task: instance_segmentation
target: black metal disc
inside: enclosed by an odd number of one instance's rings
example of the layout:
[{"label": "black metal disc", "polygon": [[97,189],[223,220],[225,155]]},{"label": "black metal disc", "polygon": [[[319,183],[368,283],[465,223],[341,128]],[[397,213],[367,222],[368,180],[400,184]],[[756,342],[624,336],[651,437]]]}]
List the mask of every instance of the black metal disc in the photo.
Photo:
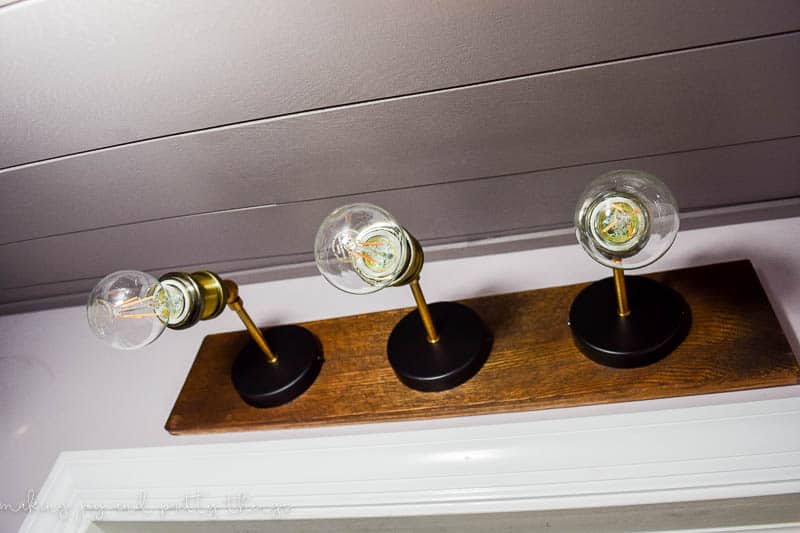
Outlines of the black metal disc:
[{"label": "black metal disc", "polygon": [[425,392],[441,391],[453,388],[467,381],[479,371],[488,357],[493,341],[492,335],[475,312],[463,305],[453,302],[440,302],[429,305],[431,315],[440,337],[437,343],[428,343],[425,329],[418,311],[414,310],[398,322],[389,338],[387,348],[389,361],[400,381],[410,388]]},{"label": "black metal disc", "polygon": [[308,389],[318,376],[323,362],[322,351],[319,341],[311,332],[299,326],[293,325],[286,325],[261,330],[270,348],[279,360],[275,363],[269,363],[265,355],[252,340],[243,348],[232,366],[231,377],[234,386],[244,401],[255,407],[273,407],[287,403],[299,396]]},{"label": "black metal disc", "polygon": [[619,368],[630,368],[643,366],[656,362],[670,353],[681,343],[688,333],[691,323],[691,312],[685,301],[678,293],[667,286],[648,278],[632,276],[625,278],[629,307],[632,313],[626,317],[620,317],[617,313],[617,302],[613,279],[609,278],[598,281],[583,289],[574,300],[570,309],[569,322],[575,342],[584,355],[603,365]]}]

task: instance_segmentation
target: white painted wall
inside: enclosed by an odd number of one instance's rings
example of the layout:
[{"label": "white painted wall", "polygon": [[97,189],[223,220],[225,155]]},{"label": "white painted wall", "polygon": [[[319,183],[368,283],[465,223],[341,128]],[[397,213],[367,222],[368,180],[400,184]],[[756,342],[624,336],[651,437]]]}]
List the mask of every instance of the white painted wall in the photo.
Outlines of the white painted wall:
[{"label": "white painted wall", "polygon": [[[152,346],[135,352],[118,352],[104,346],[86,328],[83,308],[68,308],[41,312],[0,317],[0,453],[2,468],[0,479],[0,504],[23,504],[28,490],[38,490],[59,453],[65,450],[174,446],[215,442],[280,441],[342,435],[363,435],[437,428],[489,426],[507,422],[573,419],[601,414],[630,413],[800,396],[800,386],[775,388],[718,395],[446,420],[202,436],[173,437],[162,428],[204,335],[242,328],[232,312],[184,332],[168,332]],[[661,270],[743,258],[752,260],[795,352],[799,354],[800,308],[800,218],[795,218],[681,232],[672,251],[651,270]],[[429,263],[422,274],[426,293],[431,301],[461,298],[572,283],[603,277],[606,273],[575,245],[555,248]],[[243,297],[256,323],[265,325],[317,319],[412,305],[411,295],[404,288],[388,289],[378,294],[358,297],[338,292],[317,276],[241,287]],[[20,526],[25,514],[0,510],[0,530],[11,531]]]}]

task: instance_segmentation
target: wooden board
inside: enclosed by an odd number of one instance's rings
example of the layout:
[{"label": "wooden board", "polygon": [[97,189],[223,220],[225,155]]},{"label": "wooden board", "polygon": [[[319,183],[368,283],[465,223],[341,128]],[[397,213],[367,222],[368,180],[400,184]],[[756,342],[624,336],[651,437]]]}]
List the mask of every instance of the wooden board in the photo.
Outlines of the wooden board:
[{"label": "wooden board", "polygon": [[[576,0],[444,1],[407,0],[402,2],[283,0],[241,0],[233,4],[211,0],[184,2],[99,2],[92,0],[51,0],[47,2],[21,2],[0,12],[0,118],[0,167],[183,132],[312,109],[428,91],[551,70],[785,32],[800,29],[800,5],[794,0],[607,0],[599,3]],[[109,176],[99,176],[98,186]]]},{"label": "wooden board", "polygon": [[654,365],[637,369],[614,369],[601,366],[582,356],[573,344],[566,317],[572,298],[587,284],[581,284],[465,300],[485,321],[495,334],[494,348],[484,368],[472,380],[452,390],[438,393],[422,393],[406,388],[395,378],[385,355],[386,341],[394,325],[410,309],[403,309],[304,323],[321,340],[326,359],[317,382],[301,397],[284,406],[259,410],[243,403],[230,383],[229,370],[238,350],[249,340],[245,331],[206,336],[165,427],[172,434],[221,432],[461,416],[672,397],[794,384],[799,383],[800,369],[749,260],[657,273],[651,276],[678,290],[692,307],[693,325],[688,337],[674,353]]},{"label": "wooden board", "polygon": [[[606,162],[627,163],[620,160],[800,136],[800,73],[796,59],[800,54],[800,37],[797,33],[514,79],[457,90],[330,109],[309,115],[294,115],[101,151],[1,172],[0,185],[0,244],[67,233],[241,208],[291,203],[299,211],[307,201],[394,189],[405,189]],[[716,168],[695,182],[680,201],[726,189],[737,192],[745,203],[764,198],[760,190],[791,181],[797,162],[769,161],[770,172],[757,172],[741,185],[728,181],[726,168]],[[121,252],[137,246],[108,242],[122,266]],[[555,199],[575,204],[571,190],[565,189]],[[269,239],[271,248],[292,238]],[[665,175],[668,185],[681,174]],[[161,266],[176,265],[162,256]],[[67,270],[48,268],[67,277]],[[178,246],[182,237],[168,242]],[[586,174],[583,184],[595,176]]]},{"label": "wooden board", "polygon": [[[0,314],[80,303],[95,282],[109,272],[132,267],[156,272],[207,267],[223,272],[257,271],[262,280],[296,274],[307,259],[324,202],[337,198],[343,202],[371,195],[386,199],[390,210],[415,204],[408,221],[421,220],[419,238],[454,242],[550,230],[571,219],[575,196],[601,165],[661,172],[685,209],[743,206],[797,197],[800,78],[800,3],[795,0],[608,0],[604,2],[569,0],[338,2],[240,0],[235,8],[210,0],[139,3],[50,0],[46,2],[17,2],[0,10],[0,152]],[[499,181],[526,182],[521,195]],[[510,194],[525,208],[503,210]],[[505,190],[504,195],[471,193],[477,188]],[[210,246],[207,235],[233,236]],[[551,215],[544,225],[530,218],[543,212]],[[653,157],[671,161],[667,166],[649,163]],[[711,151],[723,162],[709,164]],[[448,199],[446,213],[437,194]]]},{"label": "wooden board", "polygon": [[71,302],[83,300],[88,289],[107,273],[131,267],[156,272],[207,267],[226,274],[242,268],[272,275],[271,267],[307,262],[318,223],[332,208],[354,200],[376,201],[390,210],[426,245],[437,239],[455,242],[554,229],[570,224],[576,196],[601,168],[639,168],[661,175],[674,191],[683,211],[798,197],[800,182],[794,179],[800,155],[800,74],[794,58],[800,56],[800,32],[520,77],[462,88],[382,100],[164,138],[0,171],[0,281],[0,305],[39,299],[32,308],[47,307],[48,298],[81,294]]},{"label": "wooden board", "polygon": [[[109,272],[131,267],[154,272],[208,268],[221,273],[313,261],[313,241],[321,220],[335,208],[353,202],[371,202],[386,208],[425,245],[489,238],[511,233],[528,233],[572,226],[576,200],[591,178],[618,168],[642,169],[664,178],[679,201],[682,214],[703,209],[738,205],[752,207],[753,202],[800,197],[800,180],[784,179],[800,166],[800,136],[786,139],[609,162],[454,183],[444,183],[408,189],[395,189],[259,208],[219,212],[85,231],[0,246],[0,303],[71,292],[80,292],[79,304],[97,281]],[[754,180],[766,167],[775,171],[771,179]],[[76,254],[72,251],[103,249],[103,254]],[[83,287],[71,288],[68,283],[81,279]],[[142,250],[151,249],[157,243],[158,253],[142,254]],[[4,185],[0,184],[0,213],[2,209]],[[778,217],[777,210],[770,210],[769,218]],[[0,229],[5,218],[0,214]],[[215,242],[209,245],[210,234]]]},{"label": "wooden board", "polygon": [[[0,174],[0,255],[0,304],[80,293],[75,303],[106,273],[131,267],[154,272],[208,268],[224,273],[308,262],[317,225],[333,208],[354,201],[370,201],[386,207],[426,245],[440,239],[455,242],[570,226],[576,197],[590,179],[613,168],[640,168],[664,177],[684,210],[746,204],[800,196],[800,181],[791,179],[800,163],[800,71],[794,67],[800,51],[799,33],[517,79],[452,91],[237,126],[34,165]],[[630,95],[619,87],[637,87]]]}]

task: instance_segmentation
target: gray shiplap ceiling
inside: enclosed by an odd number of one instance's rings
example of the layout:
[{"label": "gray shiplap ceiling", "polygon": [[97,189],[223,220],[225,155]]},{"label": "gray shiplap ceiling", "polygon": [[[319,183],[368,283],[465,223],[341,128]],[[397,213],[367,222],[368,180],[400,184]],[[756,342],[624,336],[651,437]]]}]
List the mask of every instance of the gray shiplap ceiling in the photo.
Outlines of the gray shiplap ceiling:
[{"label": "gray shiplap ceiling", "polygon": [[238,2],[169,2],[131,6],[124,2],[44,0],[0,8],[0,174],[0,312],[75,302],[105,273],[125,267],[155,271],[210,266],[223,272],[293,265],[309,261],[315,227],[330,209],[351,201],[372,201],[388,207],[425,245],[569,227],[574,200],[588,180],[607,169],[637,167],[659,174],[673,187],[683,210],[699,212],[722,206],[745,206],[779,201],[784,215],[800,194],[800,5],[797,1],[421,2]]}]

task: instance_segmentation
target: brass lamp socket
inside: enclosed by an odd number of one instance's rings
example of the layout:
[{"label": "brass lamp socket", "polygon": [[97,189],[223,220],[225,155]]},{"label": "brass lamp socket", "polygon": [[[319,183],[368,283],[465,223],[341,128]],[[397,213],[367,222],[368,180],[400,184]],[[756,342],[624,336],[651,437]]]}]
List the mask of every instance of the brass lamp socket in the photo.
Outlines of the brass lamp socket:
[{"label": "brass lamp socket", "polygon": [[408,263],[404,272],[392,285],[395,286],[401,286],[409,283],[419,277],[424,261],[424,254],[421,246],[415,238],[403,228],[405,234],[409,242],[410,250]]},{"label": "brass lamp socket", "polygon": [[167,327],[177,330],[189,328],[201,320],[208,320],[216,317],[224,310],[228,296],[225,284],[217,274],[209,271],[200,271],[192,273],[173,272],[163,275],[159,280],[167,291],[173,303],[174,310]]}]

